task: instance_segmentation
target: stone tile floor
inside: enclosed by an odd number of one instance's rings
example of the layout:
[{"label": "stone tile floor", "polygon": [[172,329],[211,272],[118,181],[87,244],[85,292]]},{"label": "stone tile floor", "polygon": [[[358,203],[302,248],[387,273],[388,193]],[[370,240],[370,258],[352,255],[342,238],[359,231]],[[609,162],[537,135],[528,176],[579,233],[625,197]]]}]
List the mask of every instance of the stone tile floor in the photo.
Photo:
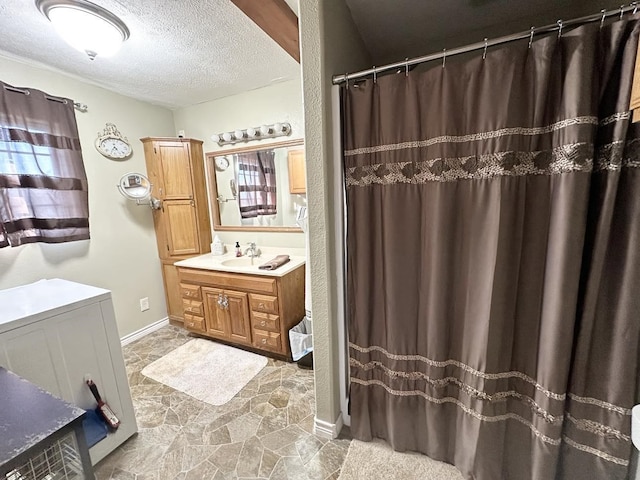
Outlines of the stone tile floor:
[{"label": "stone tile floor", "polygon": [[312,434],[315,405],[313,372],[299,368],[296,364],[270,359],[266,367],[225,405],[215,406],[205,403],[146,377],[140,373],[145,366],[190,340],[191,336],[183,329],[168,326],[124,347],[123,351],[139,432],[97,465],[95,472],[97,480],[115,479],[130,480],[161,480],[165,479],[196,480],[266,479],[279,480],[337,480],[350,443],[348,434],[331,441]]}]

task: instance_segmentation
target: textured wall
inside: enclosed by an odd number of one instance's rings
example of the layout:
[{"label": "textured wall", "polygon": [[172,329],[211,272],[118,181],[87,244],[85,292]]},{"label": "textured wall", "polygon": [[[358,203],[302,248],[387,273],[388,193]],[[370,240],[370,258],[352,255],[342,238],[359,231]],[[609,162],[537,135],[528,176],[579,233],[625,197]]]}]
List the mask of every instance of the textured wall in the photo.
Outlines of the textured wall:
[{"label": "textured wall", "polygon": [[307,174],[307,194],[309,205],[309,227],[308,254],[310,258],[314,343],[314,365],[316,388],[316,418],[321,422],[335,423],[340,413],[339,354],[342,347],[338,341],[338,328],[339,314],[336,310],[340,293],[336,280],[342,267],[342,252],[336,252],[335,225],[337,219],[334,213],[337,196],[332,184],[334,168],[340,168],[340,158],[333,158],[334,141],[332,130],[331,75],[364,68],[371,63],[353,24],[349,11],[342,0],[300,0],[301,52],[302,58]]},{"label": "textured wall", "polygon": [[[169,110],[125,97],[61,74],[0,57],[0,79],[15,86],[36,88],[57,96],[67,97],[88,105],[88,112],[76,114],[88,183],[91,240],[59,244],[31,244],[13,248],[0,248],[0,288],[7,288],[36,281],[45,278],[62,278],[108,289],[112,291],[119,332],[122,337],[167,316],[151,210],[123,198],[115,188],[119,178],[128,171],[146,172],[143,148],[139,138],[147,136],[170,136],[174,133],[172,114]],[[114,123],[123,135],[127,136],[133,147],[133,155],[125,161],[108,160],[96,151],[94,144],[98,132],[103,130],[106,122]],[[149,297],[150,310],[140,313],[139,300],[143,297]]]},{"label": "textured wall", "polygon": [[[302,100],[301,83],[299,79],[278,83],[262,88],[204,103],[179,109],[174,112],[175,130],[185,130],[185,135],[203,140],[205,152],[222,152],[226,149],[252,145],[265,146],[274,142],[304,137],[304,122]],[[260,141],[254,141],[222,148],[211,140],[211,135],[233,130],[259,126],[263,124],[272,124],[277,122],[290,122],[292,129],[292,136]],[[258,246],[287,246],[300,248],[305,246],[305,239],[303,233],[239,232],[215,232],[225,244],[240,241],[242,245],[251,242],[256,242]]]}]

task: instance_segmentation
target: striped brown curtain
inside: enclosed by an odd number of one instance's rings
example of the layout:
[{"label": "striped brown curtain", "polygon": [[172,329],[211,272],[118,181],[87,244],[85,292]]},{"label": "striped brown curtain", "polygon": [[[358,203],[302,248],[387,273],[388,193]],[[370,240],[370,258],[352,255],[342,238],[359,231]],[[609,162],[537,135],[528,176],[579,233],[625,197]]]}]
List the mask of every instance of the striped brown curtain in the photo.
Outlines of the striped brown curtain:
[{"label": "striped brown curtain", "polygon": [[240,210],[241,218],[254,218],[260,215],[277,215],[277,199],[275,157],[275,150],[261,150],[254,152],[236,154],[236,179],[238,190],[238,203]]},{"label": "striped brown curtain", "polygon": [[89,235],[87,181],[83,163],[74,110],[73,101],[54,97],[34,89],[19,88],[0,82],[0,247],[21,245],[34,242],[57,243],[88,239]]},{"label": "striped brown curtain", "polygon": [[380,77],[343,88],[347,214],[347,250],[352,434],[363,441],[382,437],[398,451],[417,451],[457,466],[466,478],[476,480],[627,479],[630,454],[630,410],[637,398],[640,322],[640,124],[632,124],[628,108],[640,24],[631,19],[603,26],[589,25],[538,40],[513,44],[470,60],[418,72]]}]

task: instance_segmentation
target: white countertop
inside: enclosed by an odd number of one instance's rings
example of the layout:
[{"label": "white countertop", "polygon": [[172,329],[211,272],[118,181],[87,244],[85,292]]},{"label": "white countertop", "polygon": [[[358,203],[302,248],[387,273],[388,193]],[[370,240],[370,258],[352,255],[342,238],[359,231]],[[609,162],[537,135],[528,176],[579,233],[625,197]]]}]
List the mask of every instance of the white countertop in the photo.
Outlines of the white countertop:
[{"label": "white countertop", "polygon": [[[253,264],[240,266],[234,265],[226,265],[222,262],[232,261],[237,259],[233,251],[227,253],[221,256],[217,256],[210,253],[176,262],[174,265],[181,267],[236,273],[267,276],[274,277],[281,277],[295,269],[305,264],[306,260],[303,249],[266,247],[260,248],[261,252],[260,256],[253,259]],[[278,255],[290,255],[290,261],[274,270],[267,270],[259,269],[258,267],[276,257]],[[243,256],[238,258],[243,262],[251,262],[250,257]]]},{"label": "white countertop", "polygon": [[58,309],[67,308],[72,305],[109,296],[111,291],[100,288],[60,279],[44,279],[33,283],[4,290],[0,290],[0,331],[5,330],[11,322],[22,319],[34,318],[41,314],[54,311]]}]

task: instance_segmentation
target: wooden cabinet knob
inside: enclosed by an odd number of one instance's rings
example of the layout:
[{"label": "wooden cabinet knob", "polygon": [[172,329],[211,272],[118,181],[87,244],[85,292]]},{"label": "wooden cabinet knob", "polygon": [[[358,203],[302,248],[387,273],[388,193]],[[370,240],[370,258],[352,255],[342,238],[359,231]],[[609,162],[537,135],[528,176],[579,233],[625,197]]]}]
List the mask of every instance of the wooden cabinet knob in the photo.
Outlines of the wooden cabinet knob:
[{"label": "wooden cabinet knob", "polygon": [[266,344],[267,342],[267,340],[263,338],[262,340],[262,344]]},{"label": "wooden cabinet knob", "polygon": [[264,303],[259,303],[259,308],[265,309],[263,308],[265,307]]},{"label": "wooden cabinet knob", "polygon": [[261,322],[261,326],[264,326],[262,327],[266,326],[266,322],[264,320],[262,321]]}]

